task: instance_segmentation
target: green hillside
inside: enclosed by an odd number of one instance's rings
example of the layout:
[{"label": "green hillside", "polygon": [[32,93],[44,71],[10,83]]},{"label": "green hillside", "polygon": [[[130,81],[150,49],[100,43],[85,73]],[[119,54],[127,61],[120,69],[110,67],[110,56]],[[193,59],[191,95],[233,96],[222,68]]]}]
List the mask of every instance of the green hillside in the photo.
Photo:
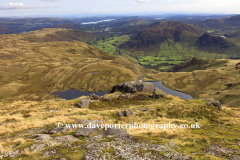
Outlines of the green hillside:
[{"label": "green hillside", "polygon": [[154,66],[161,69],[165,69],[183,61],[190,59],[195,56],[203,57],[205,59],[210,59],[219,58],[217,59],[228,58],[239,57],[240,49],[238,45],[231,41],[225,38],[208,34],[200,27],[188,24],[184,24],[179,22],[170,21],[168,22],[158,22],[153,24],[126,42],[118,46],[120,53],[129,55],[138,59],[140,64],[147,66]]}]

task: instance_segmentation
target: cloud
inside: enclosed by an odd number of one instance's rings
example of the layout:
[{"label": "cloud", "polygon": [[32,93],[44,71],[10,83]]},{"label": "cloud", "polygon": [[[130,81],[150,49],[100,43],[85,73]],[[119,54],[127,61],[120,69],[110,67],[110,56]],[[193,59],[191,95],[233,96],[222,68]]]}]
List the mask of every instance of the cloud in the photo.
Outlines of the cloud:
[{"label": "cloud", "polygon": [[0,10],[18,10],[31,9],[44,8],[48,8],[51,6],[36,5],[25,5],[20,2],[18,3],[12,3],[4,4],[1,8],[0,6]]},{"label": "cloud", "polygon": [[149,2],[149,0],[136,0],[136,2],[141,3]]},{"label": "cloud", "polygon": [[41,1],[52,2],[56,2],[61,0],[43,0]]}]

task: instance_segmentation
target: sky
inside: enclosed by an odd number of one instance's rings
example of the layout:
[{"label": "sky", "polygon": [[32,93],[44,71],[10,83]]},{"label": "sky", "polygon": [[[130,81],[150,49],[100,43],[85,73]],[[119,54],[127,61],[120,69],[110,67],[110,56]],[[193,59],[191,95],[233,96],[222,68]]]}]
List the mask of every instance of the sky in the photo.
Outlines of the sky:
[{"label": "sky", "polygon": [[109,14],[109,13],[114,14],[140,13],[162,12],[175,13],[196,13],[219,14],[240,14],[240,0],[0,0],[0,17],[24,16],[28,16],[30,17],[35,15],[50,16],[76,14],[96,13]]}]

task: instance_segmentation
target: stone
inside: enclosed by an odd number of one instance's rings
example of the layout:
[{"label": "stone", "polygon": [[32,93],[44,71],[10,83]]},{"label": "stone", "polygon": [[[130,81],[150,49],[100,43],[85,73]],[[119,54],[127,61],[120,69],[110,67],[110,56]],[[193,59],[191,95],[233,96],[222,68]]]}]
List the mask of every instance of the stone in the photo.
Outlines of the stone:
[{"label": "stone", "polygon": [[99,128],[80,128],[76,130],[74,136],[75,137],[79,138],[81,136],[88,136],[95,132],[99,130]]},{"label": "stone", "polygon": [[31,152],[34,153],[45,148],[46,146],[46,144],[33,144],[33,145],[28,148],[34,151]]},{"label": "stone", "polygon": [[71,130],[70,128],[66,127],[59,127],[52,129],[46,132],[50,134],[54,134],[58,133],[63,132],[63,133]]},{"label": "stone", "polygon": [[222,111],[221,104],[219,101],[216,101],[212,102],[212,105],[218,108],[219,111]]},{"label": "stone", "polygon": [[128,109],[125,109],[123,112],[123,116],[128,117],[130,116],[130,111],[129,113]]},{"label": "stone", "polygon": [[206,98],[205,100],[209,102],[214,101],[214,99],[212,98]]},{"label": "stone", "polygon": [[145,112],[149,110],[153,110],[154,109],[144,108],[142,109],[138,109],[138,111],[142,111]]},{"label": "stone", "polygon": [[87,99],[82,99],[84,100],[79,100],[77,104],[75,105],[80,108],[84,108],[89,105],[89,104],[93,102],[93,100]]},{"label": "stone", "polygon": [[35,139],[39,141],[51,140],[52,139],[50,135],[46,134],[34,134],[28,137]]},{"label": "stone", "polygon": [[18,149],[17,151],[13,152],[14,151],[9,151],[4,154],[3,157],[4,158],[11,158],[15,157],[20,154]]},{"label": "stone", "polygon": [[69,144],[76,141],[79,141],[79,139],[71,135],[68,135],[64,136],[56,137],[55,140],[59,141],[57,142],[65,143],[69,143]]},{"label": "stone", "polygon": [[153,92],[154,90],[153,84],[148,82],[142,82],[140,79],[139,81],[129,82],[121,83],[113,86],[110,92],[108,93],[114,93],[116,89],[117,90],[127,93],[130,93],[139,91],[148,92]]},{"label": "stone", "polygon": [[102,97],[97,95],[93,94],[88,96],[92,99],[90,100],[100,100],[101,98]]},{"label": "stone", "polygon": [[117,111],[117,115],[120,117],[122,117],[123,116],[121,111]]},{"label": "stone", "polygon": [[224,155],[228,154],[232,154],[234,153],[237,154],[235,155],[240,154],[237,150],[233,150],[229,148],[222,146],[221,146],[217,144],[212,144],[204,150],[205,153],[210,155],[217,156],[221,157],[224,153]]},{"label": "stone", "polygon": [[155,86],[153,94],[156,99],[157,97],[157,99],[162,97],[166,97],[166,93],[156,87]]},{"label": "stone", "polygon": [[222,111],[221,103],[218,101],[210,101],[212,102],[207,102],[206,105],[209,106],[213,106],[217,107],[219,111]]},{"label": "stone", "polygon": [[133,115],[134,117],[136,114],[136,112],[135,111],[131,111],[131,112]]}]

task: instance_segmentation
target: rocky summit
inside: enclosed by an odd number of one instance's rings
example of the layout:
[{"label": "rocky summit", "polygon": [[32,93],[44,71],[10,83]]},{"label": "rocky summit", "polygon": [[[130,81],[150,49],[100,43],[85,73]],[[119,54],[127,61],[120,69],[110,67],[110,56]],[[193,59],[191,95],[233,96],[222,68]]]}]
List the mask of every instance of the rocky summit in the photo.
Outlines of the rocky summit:
[{"label": "rocky summit", "polygon": [[153,92],[154,90],[153,84],[148,82],[143,82],[142,80],[138,80],[140,81],[127,82],[115,85],[114,85],[109,93],[113,93],[117,90],[122,91],[126,93],[128,93],[140,91],[149,92]]}]

